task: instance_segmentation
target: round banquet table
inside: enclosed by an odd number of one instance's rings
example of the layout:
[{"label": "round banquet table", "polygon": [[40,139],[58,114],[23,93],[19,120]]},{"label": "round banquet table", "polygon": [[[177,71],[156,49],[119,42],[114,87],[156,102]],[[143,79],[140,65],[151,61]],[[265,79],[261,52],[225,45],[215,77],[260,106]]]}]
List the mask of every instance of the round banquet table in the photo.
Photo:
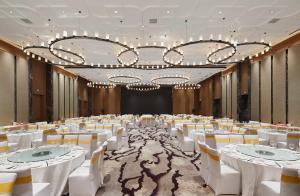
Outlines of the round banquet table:
[{"label": "round banquet table", "polygon": [[285,149],[278,149],[267,146],[257,145],[240,144],[236,145],[227,145],[221,149],[221,160],[226,164],[237,170],[241,172],[242,186],[242,196],[254,196],[259,195],[258,187],[262,181],[268,180],[273,181],[280,181],[282,167],[286,167],[300,169],[300,154],[296,152]]},{"label": "round banquet table", "polygon": [[46,182],[51,184],[52,195],[61,195],[66,185],[69,174],[83,163],[85,159],[85,152],[83,148],[78,146],[68,146],[62,145],[60,146],[43,146],[38,148],[34,148],[22,150],[13,153],[3,154],[0,155],[0,173],[7,172],[14,172],[16,173],[25,169],[31,169],[32,179],[33,183],[44,183]]}]

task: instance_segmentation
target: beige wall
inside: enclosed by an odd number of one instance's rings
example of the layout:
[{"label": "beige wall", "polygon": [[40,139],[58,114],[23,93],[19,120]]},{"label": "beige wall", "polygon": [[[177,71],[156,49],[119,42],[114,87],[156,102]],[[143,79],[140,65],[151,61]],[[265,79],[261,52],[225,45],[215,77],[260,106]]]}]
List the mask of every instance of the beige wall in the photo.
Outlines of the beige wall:
[{"label": "beige wall", "polygon": [[300,45],[298,45],[293,47],[288,50],[288,119],[289,123],[296,124],[294,125],[300,126],[300,54]]},{"label": "beige wall", "polygon": [[286,77],[285,73],[286,63],[286,53],[284,49],[283,51],[276,53],[273,57],[273,122],[276,123],[286,123],[286,96],[285,83]]},{"label": "beige wall", "polygon": [[259,65],[260,67],[259,62],[255,62],[251,67],[251,119],[254,120],[258,121],[259,119]]},{"label": "beige wall", "polygon": [[16,91],[17,95],[17,116],[16,118],[17,122],[28,122],[29,118],[29,75],[28,77],[29,71],[29,67],[27,59],[26,59],[22,57],[16,57],[16,69],[17,89]]},{"label": "beige wall", "polygon": [[0,76],[1,80],[0,85],[0,125],[4,125],[9,124],[15,121],[14,104],[14,88],[15,90],[14,83],[14,56],[9,53],[0,50]]}]

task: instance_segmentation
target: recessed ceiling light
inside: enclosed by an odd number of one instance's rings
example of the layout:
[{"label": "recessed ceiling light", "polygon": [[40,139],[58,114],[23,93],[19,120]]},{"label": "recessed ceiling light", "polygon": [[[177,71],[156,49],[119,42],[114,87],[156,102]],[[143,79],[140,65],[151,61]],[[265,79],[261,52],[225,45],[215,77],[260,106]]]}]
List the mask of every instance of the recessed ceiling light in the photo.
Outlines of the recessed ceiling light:
[{"label": "recessed ceiling light", "polygon": [[141,27],[144,28],[146,26],[142,25]]},{"label": "recessed ceiling light", "polygon": [[116,10],[113,12],[116,14],[119,12]]},{"label": "recessed ceiling light", "polygon": [[167,14],[171,13],[169,12],[171,11],[167,10]]},{"label": "recessed ceiling light", "polygon": [[220,14],[222,14],[222,11],[217,12]]},{"label": "recessed ceiling light", "polygon": [[14,12],[11,10],[8,12],[11,14]]}]

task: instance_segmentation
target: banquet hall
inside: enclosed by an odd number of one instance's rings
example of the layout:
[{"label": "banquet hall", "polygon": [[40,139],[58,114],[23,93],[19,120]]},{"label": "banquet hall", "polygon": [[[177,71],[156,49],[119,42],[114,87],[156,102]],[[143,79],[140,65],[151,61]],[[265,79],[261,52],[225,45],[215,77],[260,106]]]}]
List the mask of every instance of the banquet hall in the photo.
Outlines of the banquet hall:
[{"label": "banquet hall", "polygon": [[300,196],[300,0],[154,0],[150,1],[132,0],[0,0],[0,196],[207,196],[226,195],[249,196]]}]

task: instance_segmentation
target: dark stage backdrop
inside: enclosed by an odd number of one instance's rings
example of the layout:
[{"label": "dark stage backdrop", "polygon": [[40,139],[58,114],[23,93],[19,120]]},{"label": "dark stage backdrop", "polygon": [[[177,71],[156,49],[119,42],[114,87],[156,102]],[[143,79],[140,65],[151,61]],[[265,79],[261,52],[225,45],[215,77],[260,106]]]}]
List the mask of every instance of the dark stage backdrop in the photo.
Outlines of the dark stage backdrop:
[{"label": "dark stage backdrop", "polygon": [[121,92],[121,113],[124,114],[172,114],[172,88],[170,87],[162,87],[158,90],[146,92],[143,92],[128,90],[124,87],[122,87]]}]

